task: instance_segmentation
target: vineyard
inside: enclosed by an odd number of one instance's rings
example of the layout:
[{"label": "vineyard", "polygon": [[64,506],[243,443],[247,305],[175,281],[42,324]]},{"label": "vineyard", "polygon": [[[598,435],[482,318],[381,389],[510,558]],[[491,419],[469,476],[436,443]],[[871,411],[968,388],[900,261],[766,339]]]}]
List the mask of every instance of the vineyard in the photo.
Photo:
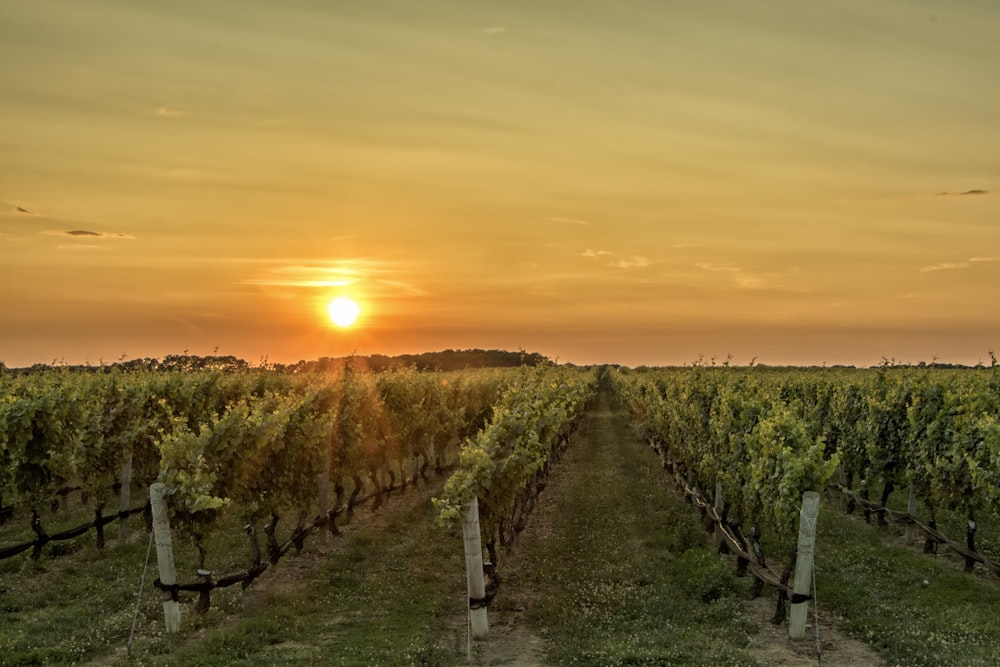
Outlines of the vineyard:
[{"label": "vineyard", "polygon": [[372,376],[349,366],[340,374],[297,376],[257,371],[235,374],[217,372],[126,374],[117,372],[85,374],[59,372],[26,376],[5,382],[0,417],[3,439],[0,485],[6,507],[28,513],[37,534],[41,529],[41,512],[70,490],[79,490],[91,503],[99,527],[114,490],[129,486],[141,491],[157,480],[167,485],[173,519],[195,542],[204,561],[205,542],[221,517],[230,511],[250,525],[267,518],[272,530],[281,516],[289,516],[300,531],[309,516],[324,513],[332,530],[336,525],[325,504],[320,506],[319,479],[332,480],[336,507],[346,498],[348,512],[368,484],[378,505],[386,489],[439,465],[463,437],[475,432],[487,417],[504,379],[503,372],[437,376],[405,371]]},{"label": "vineyard", "polygon": [[[795,533],[801,494],[836,484],[849,496],[849,512],[858,504],[884,526],[888,512],[886,506],[894,491],[906,493],[911,514],[920,505],[927,514],[927,551],[946,539],[936,529],[938,515],[943,511],[965,517],[964,549],[952,539],[951,544],[964,552],[967,572],[980,562],[999,575],[1000,567],[976,549],[975,538],[980,517],[1000,518],[1000,373],[995,369],[975,371],[894,368],[887,364],[876,370],[783,370],[698,367],[688,370],[614,375],[617,388],[636,426],[671,466],[679,466],[691,486],[725,498],[723,522],[735,529],[770,530],[786,545]],[[879,501],[870,501],[877,488]]]},{"label": "vineyard", "polygon": [[[819,369],[737,368],[699,365],[681,369],[584,369],[554,366],[441,372],[401,368],[372,372],[355,360],[337,369],[297,372],[254,369],[165,370],[105,368],[85,372],[60,368],[0,376],[0,597],[49,562],[73,561],[84,548],[99,560],[122,548],[151,546],[154,523],[171,524],[181,581],[154,579],[150,600],[191,604],[196,617],[235,605],[230,591],[252,591],[264,574],[281,570],[289,553],[304,554],[312,543],[325,552],[359,516],[390,510],[411,488],[427,495],[427,529],[445,543],[475,504],[475,561],[468,560],[468,608],[483,612],[505,596],[504,567],[552,474],[574,442],[581,422],[591,418],[599,391],[623,409],[637,438],[656,453],[662,473],[691,504],[724,553],[736,553],[734,572],[752,582],[748,596],[777,591],[773,623],[786,622],[788,603],[808,606],[812,597],[791,592],[803,493],[823,493],[824,510],[852,514],[886,532],[889,520],[919,531],[926,554],[956,553],[965,572],[1000,575],[1000,520],[1000,376],[996,368],[949,370],[933,368]],[[168,515],[155,521],[150,487],[161,489]],[[70,660],[25,649],[26,663]]]}]

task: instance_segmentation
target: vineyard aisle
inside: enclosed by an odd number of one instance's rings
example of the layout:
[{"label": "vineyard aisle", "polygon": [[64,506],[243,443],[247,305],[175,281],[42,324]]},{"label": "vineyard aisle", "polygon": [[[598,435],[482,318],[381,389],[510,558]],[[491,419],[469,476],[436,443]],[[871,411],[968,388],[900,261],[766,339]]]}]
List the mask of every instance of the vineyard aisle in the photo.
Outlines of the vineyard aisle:
[{"label": "vineyard aisle", "polygon": [[[603,388],[568,450],[553,472],[538,506],[502,567],[503,584],[491,608],[491,637],[475,647],[474,663],[484,665],[504,664],[521,666],[566,664],[785,665],[816,665],[812,644],[787,640],[787,625],[776,629],[766,621],[773,612],[773,593],[752,604],[744,601],[749,582],[735,578],[731,561],[715,554],[693,508],[685,503],[651,449],[640,442],[628,428],[622,411]],[[882,665],[866,645],[825,627],[823,665]]]},{"label": "vineyard aisle", "polygon": [[[366,506],[356,511],[352,522],[342,527],[343,534],[323,544],[313,537],[300,555],[287,557],[261,577],[242,595],[232,590],[230,602],[222,595],[207,618],[200,619],[185,605],[185,626],[179,636],[171,640],[161,634],[162,612],[153,613],[129,661],[118,655],[113,664],[185,665],[337,665],[347,667],[378,665],[454,665],[463,645],[457,629],[441,632],[465,599],[464,566],[460,539],[435,526],[431,497],[440,491],[444,478],[432,480],[432,484],[393,492],[387,505],[375,512]],[[94,667],[112,662],[105,656],[91,663]]]}]

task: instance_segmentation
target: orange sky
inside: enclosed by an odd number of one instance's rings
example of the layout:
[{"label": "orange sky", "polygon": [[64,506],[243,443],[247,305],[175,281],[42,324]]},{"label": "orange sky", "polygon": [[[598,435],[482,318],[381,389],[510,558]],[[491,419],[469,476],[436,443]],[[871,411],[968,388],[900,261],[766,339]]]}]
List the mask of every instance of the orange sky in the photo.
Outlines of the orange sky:
[{"label": "orange sky", "polygon": [[[350,353],[402,353],[473,347],[529,350],[574,363],[678,364],[733,355],[733,363],[876,364],[882,359],[976,363],[1000,347],[1000,38],[1000,4],[990,0],[800,0],[419,2],[264,1],[4,0],[0,5],[0,359],[10,367],[58,360],[79,364],[184,352],[284,362]],[[325,318],[324,303],[341,294],[359,299],[365,311],[353,330],[335,330]]]}]

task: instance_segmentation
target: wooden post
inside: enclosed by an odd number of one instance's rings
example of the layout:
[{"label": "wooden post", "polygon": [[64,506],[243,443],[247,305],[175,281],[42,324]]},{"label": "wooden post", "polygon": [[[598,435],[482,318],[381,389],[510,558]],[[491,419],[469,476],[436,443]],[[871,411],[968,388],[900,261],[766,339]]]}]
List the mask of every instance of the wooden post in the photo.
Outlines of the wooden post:
[{"label": "wooden post", "polygon": [[[159,577],[162,584],[167,585],[176,584],[176,577],[169,520],[168,508],[166,500],[166,486],[158,481],[150,486],[150,499],[153,517],[153,527],[157,552],[157,559],[159,570]],[[170,592],[163,591],[163,605],[166,629],[167,633],[175,633],[180,631],[180,611],[179,602],[175,600]]]},{"label": "wooden post", "polygon": [[800,511],[800,524],[789,621],[789,638],[800,639],[805,636],[805,628],[812,580],[816,527],[820,498],[819,493],[808,491],[803,494],[802,507]]},{"label": "wooden post", "polygon": [[488,632],[488,622],[485,598],[485,585],[478,505],[478,498],[474,498],[463,505],[461,521],[463,530],[464,548],[466,561],[470,636],[477,639],[485,637]]},{"label": "wooden post", "polygon": [[430,438],[427,453],[428,461],[432,461],[437,475],[441,475],[441,466],[436,453],[436,447],[434,438]]},{"label": "wooden post", "polygon": [[[130,453],[122,468],[120,480],[120,485],[119,510],[121,514],[129,511],[130,507],[130,495],[132,475],[132,454]],[[128,532],[127,527],[127,520],[123,514],[119,519],[118,526],[118,538],[120,544],[126,541]]]},{"label": "wooden post", "polygon": [[[974,537],[977,529],[977,525],[970,510],[967,527],[967,549],[972,553],[976,553]],[[965,556],[965,564],[964,571],[968,573],[972,572],[977,561],[969,556]]]},{"label": "wooden post", "polygon": [[[912,483],[909,488],[907,512],[911,517],[915,517],[917,510],[917,501]],[[907,546],[913,546],[916,541],[916,527],[911,523],[906,525],[905,536],[905,542]]]}]

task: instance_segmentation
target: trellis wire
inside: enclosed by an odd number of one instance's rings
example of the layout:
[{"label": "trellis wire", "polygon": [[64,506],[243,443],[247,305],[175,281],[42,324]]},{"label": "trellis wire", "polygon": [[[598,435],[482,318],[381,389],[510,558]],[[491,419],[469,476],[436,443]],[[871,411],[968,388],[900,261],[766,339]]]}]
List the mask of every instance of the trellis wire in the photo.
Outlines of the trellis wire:
[{"label": "trellis wire", "polygon": [[144,587],[144,583],[153,541],[154,533],[150,530],[150,538],[147,549],[147,552],[141,576],[139,589],[137,593],[136,605],[131,629],[127,645],[127,655],[130,656],[140,607],[142,591]]}]

